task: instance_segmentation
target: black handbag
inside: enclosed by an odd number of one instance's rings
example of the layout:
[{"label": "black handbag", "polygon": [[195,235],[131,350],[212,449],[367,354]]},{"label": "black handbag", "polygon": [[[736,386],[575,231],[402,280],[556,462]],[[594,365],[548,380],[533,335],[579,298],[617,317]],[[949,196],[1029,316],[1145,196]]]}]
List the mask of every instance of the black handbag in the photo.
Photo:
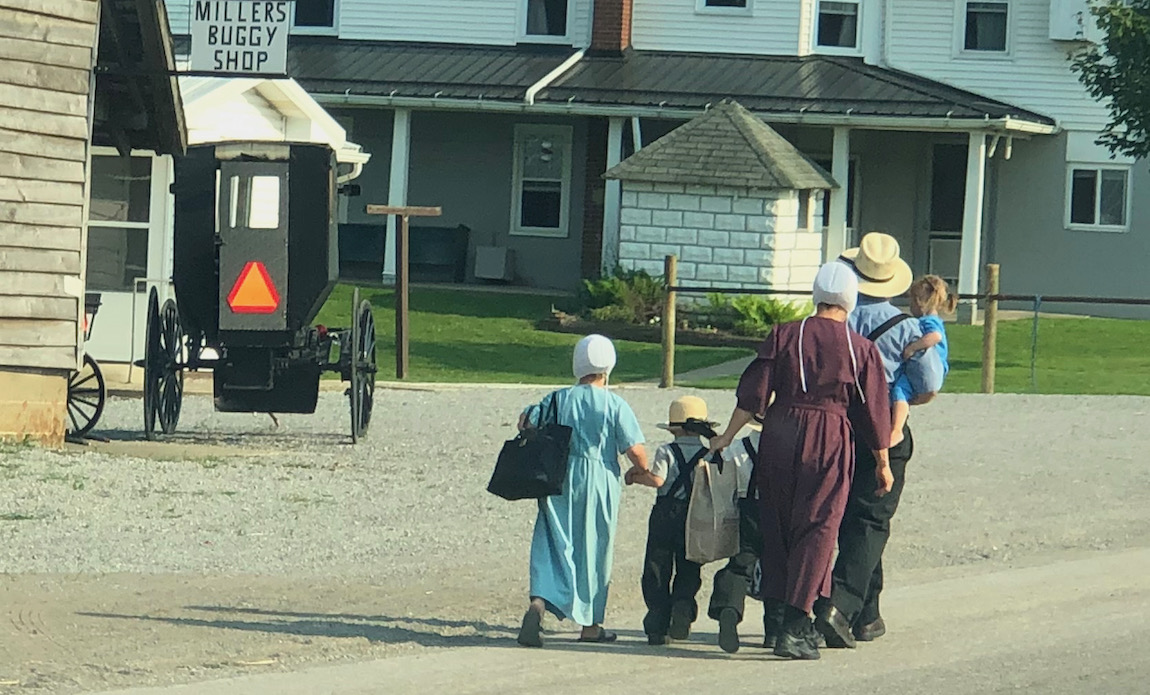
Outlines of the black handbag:
[{"label": "black handbag", "polygon": [[562,494],[567,473],[569,449],[572,428],[558,423],[557,395],[552,392],[546,416],[541,409],[537,427],[529,427],[503,445],[487,488],[488,492],[507,500],[536,499]]}]

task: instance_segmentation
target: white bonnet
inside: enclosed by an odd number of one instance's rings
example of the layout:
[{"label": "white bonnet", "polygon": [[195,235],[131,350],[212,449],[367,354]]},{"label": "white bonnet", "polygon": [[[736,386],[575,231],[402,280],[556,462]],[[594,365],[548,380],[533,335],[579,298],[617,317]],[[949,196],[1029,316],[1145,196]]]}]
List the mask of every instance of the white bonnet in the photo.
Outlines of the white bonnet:
[{"label": "white bonnet", "polygon": [[819,270],[813,283],[813,300],[816,305],[823,304],[841,307],[849,313],[856,307],[858,295],[858,278],[852,268],[845,264],[837,261],[833,261],[823,265]]},{"label": "white bonnet", "polygon": [[617,357],[613,343],[606,337],[596,334],[592,334],[581,339],[575,348],[573,358],[573,372],[575,377],[579,379],[590,375],[609,374],[616,364]]}]

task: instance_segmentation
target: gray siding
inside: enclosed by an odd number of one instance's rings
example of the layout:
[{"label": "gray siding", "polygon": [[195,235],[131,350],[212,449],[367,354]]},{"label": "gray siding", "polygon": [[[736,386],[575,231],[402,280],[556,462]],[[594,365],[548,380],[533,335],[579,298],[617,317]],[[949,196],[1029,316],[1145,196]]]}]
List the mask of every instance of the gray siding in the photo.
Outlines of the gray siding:
[{"label": "gray siding", "polygon": [[0,366],[42,369],[72,369],[76,366],[84,233],[86,163],[88,147],[89,78],[93,60],[98,4],[95,0],[0,0]]},{"label": "gray siding", "polygon": [[[468,276],[474,272],[474,247],[486,245],[506,246],[514,250],[516,275],[520,281],[534,287],[573,290],[579,285],[586,153],[586,125],[582,119],[564,120],[447,112],[413,112],[411,124],[412,133],[408,204],[442,206],[443,216],[426,224],[452,227],[463,224],[471,229]],[[513,166],[514,125],[526,123],[559,124],[573,126],[571,196],[568,238],[510,236]],[[333,115],[346,115],[354,119],[352,139],[373,155],[357,181],[363,194],[349,205],[348,223],[385,224],[384,218],[365,214],[364,204],[387,202],[390,162],[392,115],[388,110],[332,111]]]},{"label": "gray siding", "polygon": [[[1066,230],[1064,223],[1066,176],[1065,136],[1014,142],[1012,160],[1000,163],[998,199],[995,214],[994,260],[1001,264],[1001,283],[1004,292],[1028,294],[1130,297],[1150,298],[1150,274],[1147,270],[1147,261],[1150,257],[1150,163],[1144,160],[1135,164],[1131,173],[1132,188],[1129,231],[1121,233]],[[1147,308],[1044,304],[1044,310],[1110,316],[1150,318]]]}]

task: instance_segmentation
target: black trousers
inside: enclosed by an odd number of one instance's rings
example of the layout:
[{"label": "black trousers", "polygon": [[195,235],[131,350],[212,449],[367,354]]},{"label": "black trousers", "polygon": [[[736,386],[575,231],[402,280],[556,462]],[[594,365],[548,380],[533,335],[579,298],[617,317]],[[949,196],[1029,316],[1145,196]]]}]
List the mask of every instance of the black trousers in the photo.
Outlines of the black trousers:
[{"label": "black trousers", "polygon": [[904,486],[906,467],[913,454],[914,446],[909,425],[904,428],[904,440],[889,451],[891,469],[894,479],[893,490],[881,498],[874,495],[877,485],[875,477],[876,461],[871,451],[862,446],[856,449],[856,466],[848,503],[839,529],[838,540],[839,553],[833,570],[831,603],[854,625],[866,625],[880,618],[879,597],[883,587],[882,555],[890,535],[891,520],[897,509]]},{"label": "black trousers", "polygon": [[686,560],[685,551],[685,535],[687,518],[688,502],[663,497],[657,500],[650,514],[648,534],[642,579],[642,592],[648,611],[643,623],[645,633],[649,635],[666,635],[670,624],[672,608],[676,603],[684,602],[690,605],[692,623],[697,616],[697,606],[695,597],[701,586],[701,564]]},{"label": "black trousers", "polygon": [[708,615],[712,620],[718,620],[723,610],[729,608],[736,610],[741,623],[744,614],[745,600],[751,587],[755,568],[763,547],[759,524],[760,513],[758,501],[749,497],[739,500],[740,528],[740,549],[738,554],[728,560],[728,564],[715,574]]}]

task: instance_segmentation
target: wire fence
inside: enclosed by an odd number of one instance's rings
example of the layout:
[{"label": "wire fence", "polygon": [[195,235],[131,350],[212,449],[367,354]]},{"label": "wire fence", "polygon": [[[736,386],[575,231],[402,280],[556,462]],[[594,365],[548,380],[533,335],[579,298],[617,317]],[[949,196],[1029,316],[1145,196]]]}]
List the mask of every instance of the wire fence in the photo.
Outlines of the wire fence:
[{"label": "wire fence", "polygon": [[[1003,293],[999,291],[999,268],[996,263],[986,266],[985,292],[978,294],[958,294],[968,323],[973,323],[981,307],[982,317],[981,389],[982,393],[993,393],[995,389],[996,368],[998,359],[997,338],[1000,320],[998,316],[999,304],[1005,302],[1030,306],[1029,374],[1030,390],[1036,394],[1039,390],[1039,363],[1038,359],[1040,319],[1044,305],[1077,305],[1150,307],[1150,298]],[[813,291],[769,288],[748,288],[714,287],[692,284],[677,284],[677,259],[669,255],[665,260],[665,278],[667,282],[667,298],[662,319],[664,357],[662,386],[671,387],[674,381],[674,345],[677,326],[676,312],[703,317],[714,312],[711,308],[694,306],[677,307],[679,295],[751,295],[789,297],[810,297]]]}]

